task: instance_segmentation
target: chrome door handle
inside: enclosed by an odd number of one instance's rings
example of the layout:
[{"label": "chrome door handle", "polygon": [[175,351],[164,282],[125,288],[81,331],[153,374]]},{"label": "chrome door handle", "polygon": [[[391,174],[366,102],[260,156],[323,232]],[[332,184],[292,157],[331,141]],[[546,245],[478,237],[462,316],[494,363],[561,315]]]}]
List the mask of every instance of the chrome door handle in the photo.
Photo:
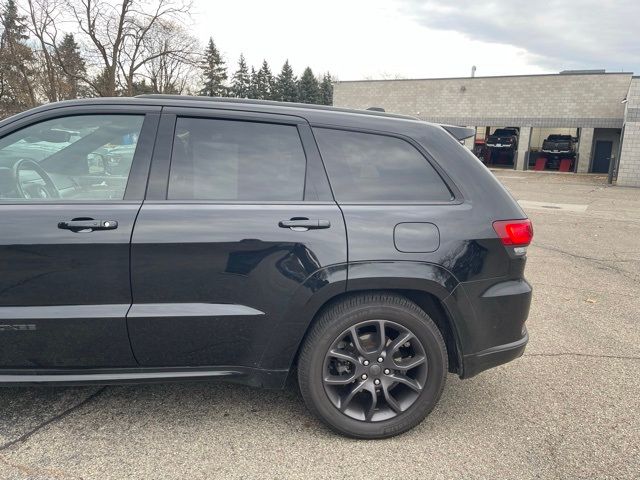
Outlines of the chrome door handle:
[{"label": "chrome door handle", "polygon": [[90,219],[77,220],[63,221],[58,223],[58,228],[69,230],[76,232],[100,230],[112,230],[118,228],[118,222],[113,220],[106,220],[106,221]]},{"label": "chrome door handle", "polygon": [[284,228],[289,228],[296,231],[304,231],[314,229],[323,229],[330,228],[331,225],[329,220],[321,219],[293,218],[289,220],[283,220],[279,222],[279,227]]}]

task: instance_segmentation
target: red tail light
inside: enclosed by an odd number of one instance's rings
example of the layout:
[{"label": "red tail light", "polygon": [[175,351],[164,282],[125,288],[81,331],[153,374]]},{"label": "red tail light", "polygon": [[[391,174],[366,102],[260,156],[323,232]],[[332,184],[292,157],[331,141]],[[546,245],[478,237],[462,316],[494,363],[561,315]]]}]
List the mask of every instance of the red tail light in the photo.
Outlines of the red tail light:
[{"label": "red tail light", "polygon": [[497,221],[493,222],[493,227],[499,237],[504,245],[513,246],[527,246],[531,243],[533,236],[533,227],[530,219],[524,220],[511,220]]}]

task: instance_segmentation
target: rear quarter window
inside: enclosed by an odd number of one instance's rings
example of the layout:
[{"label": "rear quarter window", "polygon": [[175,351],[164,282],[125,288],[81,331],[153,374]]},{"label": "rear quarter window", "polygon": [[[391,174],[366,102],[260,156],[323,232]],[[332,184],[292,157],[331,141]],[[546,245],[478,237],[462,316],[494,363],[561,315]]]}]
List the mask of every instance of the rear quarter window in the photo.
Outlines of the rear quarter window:
[{"label": "rear quarter window", "polygon": [[432,165],[414,146],[405,140],[385,135],[347,131],[325,128],[314,128],[314,132],[337,202],[434,202],[451,201],[453,195]]}]

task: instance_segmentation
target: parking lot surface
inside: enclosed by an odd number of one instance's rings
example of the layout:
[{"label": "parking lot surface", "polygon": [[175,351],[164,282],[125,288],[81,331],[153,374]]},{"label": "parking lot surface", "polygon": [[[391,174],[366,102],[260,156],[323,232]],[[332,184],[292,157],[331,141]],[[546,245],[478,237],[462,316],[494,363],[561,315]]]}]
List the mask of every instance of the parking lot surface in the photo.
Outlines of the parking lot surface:
[{"label": "parking lot surface", "polygon": [[355,478],[395,479],[440,478],[636,478],[640,477],[640,216],[640,189],[608,187],[603,177],[505,171],[495,173],[518,199],[534,222],[535,238],[530,250],[527,277],[535,289],[529,322],[530,342],[523,358],[463,382],[451,374],[438,407],[419,427],[400,437],[379,441],[355,441],[332,434],[308,414],[294,385],[283,391],[269,391],[222,383],[208,383],[62,388],[0,388],[0,479],[68,479]]}]

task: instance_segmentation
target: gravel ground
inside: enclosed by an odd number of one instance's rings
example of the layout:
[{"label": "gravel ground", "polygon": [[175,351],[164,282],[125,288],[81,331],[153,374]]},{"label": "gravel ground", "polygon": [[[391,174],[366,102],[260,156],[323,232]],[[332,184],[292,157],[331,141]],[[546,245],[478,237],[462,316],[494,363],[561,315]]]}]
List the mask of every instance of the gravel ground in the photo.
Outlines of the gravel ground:
[{"label": "gravel ground", "polygon": [[[534,286],[534,299],[528,324],[531,340],[524,357],[463,382],[451,374],[440,404],[419,427],[402,436],[382,441],[355,441],[334,435],[308,415],[294,385],[284,391],[264,391],[230,384],[210,383],[64,388],[0,388],[0,479],[73,479],[350,478],[514,478],[640,478],[640,470],[640,260],[640,190],[605,186],[602,177],[498,171],[497,175],[518,199],[536,205],[526,209],[535,224],[535,240],[530,249],[527,277]],[[587,205],[584,211],[569,210],[562,204]]]}]

